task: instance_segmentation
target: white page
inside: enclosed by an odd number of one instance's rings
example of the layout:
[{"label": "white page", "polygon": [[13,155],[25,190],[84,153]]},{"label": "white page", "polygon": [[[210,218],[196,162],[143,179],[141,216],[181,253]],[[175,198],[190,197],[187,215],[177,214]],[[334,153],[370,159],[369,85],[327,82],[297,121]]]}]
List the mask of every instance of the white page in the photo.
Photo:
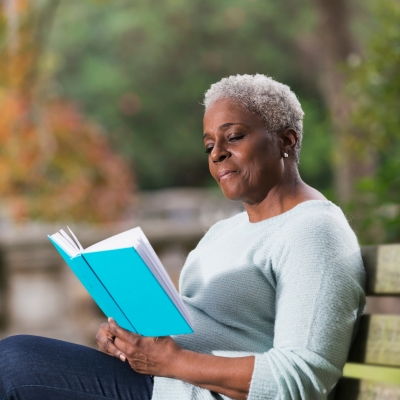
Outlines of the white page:
[{"label": "white page", "polygon": [[59,232],[68,242],[75,250],[79,252],[80,250],[78,246],[77,245],[63,229],[62,228]]},{"label": "white page", "polygon": [[151,266],[151,270],[165,290],[171,299],[177,307],[182,313],[186,319],[193,328],[193,322],[191,316],[186,307],[181,297],[175,287],[170,277],[166,271],[159,258],[145,235],[140,228],[139,228],[142,235],[139,241],[137,251],[145,261],[147,265]]},{"label": "white page", "polygon": [[111,237],[97,243],[87,248],[86,248],[85,252],[91,252],[109,250],[120,248],[132,247],[134,242],[135,242],[140,234],[140,228],[134,228]]},{"label": "white page", "polygon": [[67,227],[73,238],[77,244],[80,250],[80,251],[84,251],[84,248],[83,247],[75,235],[69,227],[68,225]]},{"label": "white page", "polygon": [[80,253],[77,251],[75,247],[70,244],[59,232],[58,232],[50,236],[70,257],[73,257]]},{"label": "white page", "polygon": [[70,254],[73,254],[76,250],[69,242],[69,241],[64,238],[58,231],[54,236],[54,239],[58,240],[63,247],[67,249]]}]

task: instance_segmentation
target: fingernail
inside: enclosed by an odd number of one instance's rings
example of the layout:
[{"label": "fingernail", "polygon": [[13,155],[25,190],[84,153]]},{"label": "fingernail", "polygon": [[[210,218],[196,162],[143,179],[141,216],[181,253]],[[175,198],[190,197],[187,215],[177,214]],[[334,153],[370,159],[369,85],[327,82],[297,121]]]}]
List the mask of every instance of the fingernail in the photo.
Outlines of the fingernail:
[{"label": "fingernail", "polygon": [[112,319],[114,318],[110,317],[108,318],[108,322],[110,322],[114,320]]},{"label": "fingernail", "polygon": [[122,354],[120,354],[119,359],[120,357],[121,361],[125,362],[126,361],[126,357]]}]

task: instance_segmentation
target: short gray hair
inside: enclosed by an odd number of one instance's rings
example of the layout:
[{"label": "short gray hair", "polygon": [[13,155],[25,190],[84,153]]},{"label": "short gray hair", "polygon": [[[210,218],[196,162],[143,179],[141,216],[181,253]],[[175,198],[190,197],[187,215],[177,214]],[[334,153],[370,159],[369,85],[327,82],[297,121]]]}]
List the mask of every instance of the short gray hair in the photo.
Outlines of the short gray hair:
[{"label": "short gray hair", "polygon": [[213,103],[218,100],[225,99],[232,99],[241,106],[257,115],[263,120],[268,132],[274,133],[286,128],[293,128],[299,135],[295,150],[295,161],[299,163],[299,154],[301,146],[303,130],[303,119],[304,113],[296,96],[287,85],[278,82],[270,77],[261,74],[251,75],[242,75],[230,76],[212,85],[209,90],[205,93],[204,104],[206,110]]}]

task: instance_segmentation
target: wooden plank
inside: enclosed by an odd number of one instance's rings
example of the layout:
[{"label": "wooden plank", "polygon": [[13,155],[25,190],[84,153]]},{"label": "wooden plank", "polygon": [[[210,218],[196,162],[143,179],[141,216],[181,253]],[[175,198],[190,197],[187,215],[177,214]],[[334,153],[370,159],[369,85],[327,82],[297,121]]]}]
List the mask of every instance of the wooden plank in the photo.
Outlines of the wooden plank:
[{"label": "wooden plank", "polygon": [[400,366],[400,315],[366,315],[361,318],[358,332],[349,355],[348,361],[368,364],[394,366]]},{"label": "wooden plank", "polygon": [[400,400],[400,385],[364,380],[350,379],[341,379],[336,387],[335,400]]},{"label": "wooden plank", "polygon": [[366,289],[367,295],[400,295],[400,244],[390,244],[392,245],[369,246],[362,247],[362,255],[367,277],[367,284]]},{"label": "wooden plank", "polygon": [[347,378],[359,379],[363,379],[371,381],[375,381],[383,383],[387,383],[396,385],[400,385],[400,368],[370,365],[350,363],[347,363],[343,370],[343,376]]}]

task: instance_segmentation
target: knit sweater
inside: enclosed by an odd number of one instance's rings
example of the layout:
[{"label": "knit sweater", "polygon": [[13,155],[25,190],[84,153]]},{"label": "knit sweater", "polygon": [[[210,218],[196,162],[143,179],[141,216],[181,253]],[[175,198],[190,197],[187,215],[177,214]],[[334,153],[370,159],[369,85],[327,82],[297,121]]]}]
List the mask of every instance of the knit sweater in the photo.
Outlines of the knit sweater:
[{"label": "knit sweater", "polygon": [[[365,278],[359,246],[355,235],[340,208],[329,201],[312,200],[301,203],[283,214],[255,223],[250,222],[245,212],[217,223],[209,230],[188,257],[182,270],[179,283],[181,295],[194,320],[194,334],[173,337],[181,347],[198,352],[228,357],[254,355],[256,359],[247,400],[303,400],[326,399],[341,375],[357,323],[365,308],[364,282]],[[175,379],[156,377],[152,400],[228,399],[229,398]]]}]

